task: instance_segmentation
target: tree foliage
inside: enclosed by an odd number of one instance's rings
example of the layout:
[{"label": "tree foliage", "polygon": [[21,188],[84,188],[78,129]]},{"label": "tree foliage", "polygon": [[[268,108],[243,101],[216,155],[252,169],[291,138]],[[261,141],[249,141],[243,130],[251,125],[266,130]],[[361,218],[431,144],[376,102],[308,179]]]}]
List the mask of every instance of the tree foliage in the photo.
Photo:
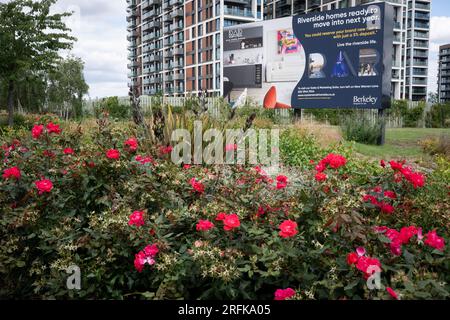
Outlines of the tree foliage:
[{"label": "tree foliage", "polygon": [[6,3],[0,3],[0,78],[7,82],[8,99],[9,125],[13,124],[14,101],[17,82],[27,77],[31,77],[36,73],[43,71],[50,71],[55,69],[60,58],[59,54],[60,50],[70,49],[76,39],[69,34],[70,30],[62,19],[69,16],[69,12],[52,14],[50,12],[51,7],[58,0],[44,0],[40,1],[24,0],[13,0]]}]

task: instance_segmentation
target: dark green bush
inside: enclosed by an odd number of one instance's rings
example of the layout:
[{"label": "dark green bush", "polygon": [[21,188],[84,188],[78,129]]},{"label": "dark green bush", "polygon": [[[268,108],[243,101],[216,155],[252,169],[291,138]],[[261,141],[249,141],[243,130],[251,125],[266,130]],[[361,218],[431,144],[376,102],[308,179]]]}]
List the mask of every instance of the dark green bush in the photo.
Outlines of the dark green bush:
[{"label": "dark green bush", "polygon": [[117,119],[129,119],[131,115],[131,109],[128,105],[121,104],[117,96],[113,97],[108,97],[103,99],[98,106],[95,107],[95,114],[97,117],[100,113],[105,111],[108,112],[111,117]]},{"label": "dark green bush", "polygon": [[449,128],[450,126],[450,103],[446,103],[448,104],[436,104],[432,106],[430,111],[427,113],[426,118],[426,127],[431,128]]},{"label": "dark green bush", "polygon": [[341,128],[344,138],[348,141],[354,141],[360,143],[366,144],[373,145],[377,144],[377,141],[380,134],[381,128],[381,123],[378,121],[373,121],[364,117],[351,116],[353,117],[348,117],[342,120]]},{"label": "dark green bush", "polygon": [[302,131],[297,129],[289,129],[283,131],[280,137],[280,154],[282,162],[287,165],[292,166],[298,166],[304,168],[308,167],[310,160],[314,160],[318,155],[319,151],[319,148],[314,137],[313,136]]},{"label": "dark green bush", "polygon": [[404,127],[417,127],[420,125],[420,121],[422,120],[425,108],[425,104],[420,102],[417,106],[407,109],[403,116],[404,123]]}]

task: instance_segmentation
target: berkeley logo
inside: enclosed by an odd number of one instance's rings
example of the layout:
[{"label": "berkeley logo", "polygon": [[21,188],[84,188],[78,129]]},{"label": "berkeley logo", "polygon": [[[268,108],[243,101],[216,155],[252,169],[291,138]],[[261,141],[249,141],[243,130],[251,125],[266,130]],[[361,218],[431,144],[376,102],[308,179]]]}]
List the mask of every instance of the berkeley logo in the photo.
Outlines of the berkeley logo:
[{"label": "berkeley logo", "polygon": [[375,105],[378,100],[378,98],[370,96],[361,96],[363,97],[354,96],[353,99],[353,103],[356,104],[370,104]]}]

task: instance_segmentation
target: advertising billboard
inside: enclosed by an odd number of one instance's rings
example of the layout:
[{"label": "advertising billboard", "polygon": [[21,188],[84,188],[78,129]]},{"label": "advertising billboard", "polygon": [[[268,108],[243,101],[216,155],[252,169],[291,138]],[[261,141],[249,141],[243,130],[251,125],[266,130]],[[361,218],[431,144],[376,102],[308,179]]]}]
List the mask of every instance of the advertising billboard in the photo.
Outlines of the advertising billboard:
[{"label": "advertising billboard", "polygon": [[223,88],[229,88],[231,99],[236,99],[245,90],[249,98],[269,109],[280,108],[372,108],[379,109],[389,107],[390,103],[393,44],[393,34],[394,12],[390,5],[383,2],[355,7],[314,13],[239,25],[225,28],[223,40]]}]

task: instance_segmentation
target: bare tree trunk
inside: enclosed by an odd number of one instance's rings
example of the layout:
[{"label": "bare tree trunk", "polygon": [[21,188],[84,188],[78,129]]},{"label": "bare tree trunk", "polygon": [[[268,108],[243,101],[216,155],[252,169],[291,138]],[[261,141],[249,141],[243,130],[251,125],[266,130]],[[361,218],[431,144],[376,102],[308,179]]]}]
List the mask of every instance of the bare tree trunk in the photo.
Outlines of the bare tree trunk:
[{"label": "bare tree trunk", "polygon": [[9,80],[8,93],[7,103],[8,113],[8,124],[11,128],[13,126],[14,122],[14,82],[13,80]]}]

